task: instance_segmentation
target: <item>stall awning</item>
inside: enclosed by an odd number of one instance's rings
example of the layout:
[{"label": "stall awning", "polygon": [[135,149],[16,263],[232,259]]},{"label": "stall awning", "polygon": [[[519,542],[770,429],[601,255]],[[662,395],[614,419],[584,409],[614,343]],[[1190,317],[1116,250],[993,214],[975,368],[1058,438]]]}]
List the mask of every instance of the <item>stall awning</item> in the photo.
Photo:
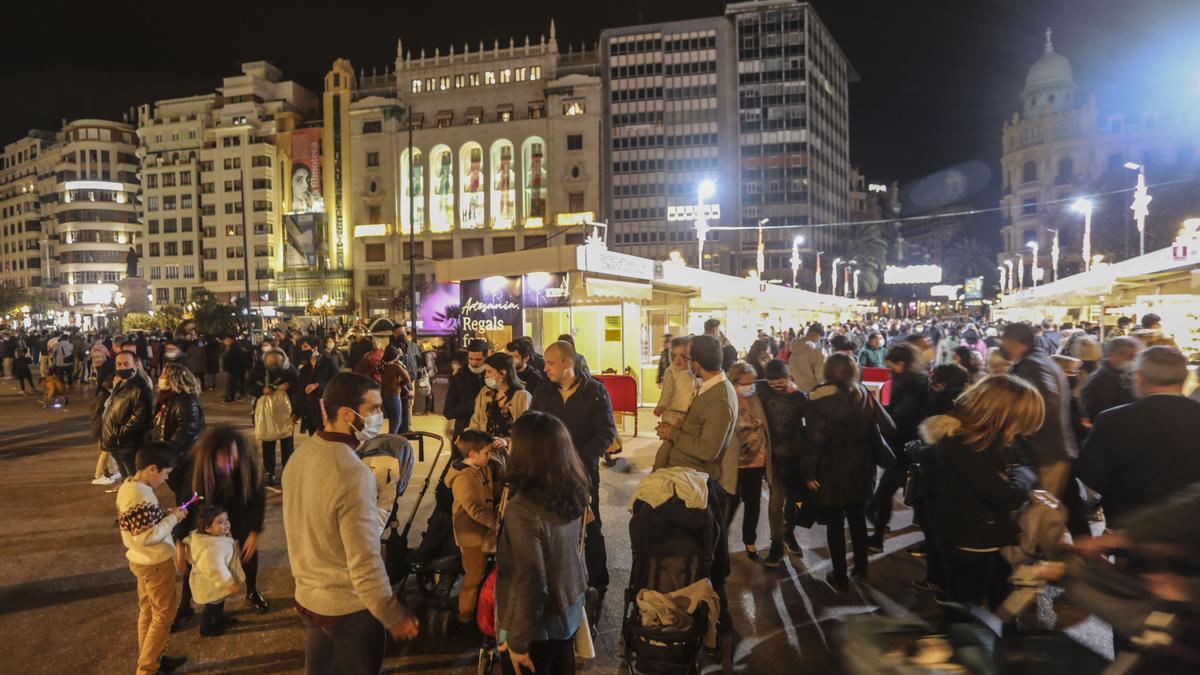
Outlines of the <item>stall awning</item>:
[{"label": "stall awning", "polygon": [[606,279],[588,278],[584,281],[587,297],[596,297],[615,298],[625,300],[637,300],[650,301],[654,295],[652,285]]}]

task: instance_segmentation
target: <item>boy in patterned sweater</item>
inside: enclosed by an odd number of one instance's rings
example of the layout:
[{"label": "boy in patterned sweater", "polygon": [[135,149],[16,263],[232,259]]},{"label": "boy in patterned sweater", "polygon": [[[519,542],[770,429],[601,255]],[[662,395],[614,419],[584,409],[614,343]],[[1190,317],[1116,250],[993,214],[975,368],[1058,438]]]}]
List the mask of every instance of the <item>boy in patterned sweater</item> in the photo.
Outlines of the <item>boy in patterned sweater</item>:
[{"label": "boy in patterned sweater", "polygon": [[171,672],[187,660],[183,657],[169,657],[163,653],[175,609],[175,552],[172,530],[186,515],[186,508],[182,507],[164,513],[153,491],[164,483],[171,472],[175,461],[175,451],[164,442],[146,443],[136,454],[136,474],[123,482],[117,492],[118,523],[130,568],[136,578],[139,608],[137,675],[153,675],[160,672]]}]

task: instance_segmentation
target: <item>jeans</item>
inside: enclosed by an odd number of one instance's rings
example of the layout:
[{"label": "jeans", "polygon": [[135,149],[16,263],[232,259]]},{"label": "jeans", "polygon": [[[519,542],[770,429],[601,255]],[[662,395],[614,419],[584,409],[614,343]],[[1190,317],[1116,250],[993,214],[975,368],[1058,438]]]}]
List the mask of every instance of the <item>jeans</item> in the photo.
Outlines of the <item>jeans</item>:
[{"label": "jeans", "polygon": [[739,504],[744,505],[745,510],[742,523],[742,542],[747,547],[754,546],[756,542],[757,527],[761,511],[762,487],[765,474],[765,466],[755,468],[738,468],[738,492],[734,499],[729,500],[730,507],[725,516],[726,527],[730,527]]},{"label": "jeans", "polygon": [[847,506],[823,507],[826,524],[827,543],[834,576],[839,579],[847,577],[845,534],[845,523],[849,525],[853,554],[855,574],[861,577],[867,573],[868,560],[867,539],[864,504],[856,504]]},{"label": "jeans", "polygon": [[305,675],[378,675],[383,662],[386,642],[385,628],[369,611],[363,610],[345,616],[329,629],[322,628],[305,615],[301,615],[306,634],[305,651]]},{"label": "jeans", "polygon": [[[533,663],[535,671],[538,675],[571,675],[575,673],[574,640],[572,638],[563,640],[544,640],[531,642],[529,648],[529,655]],[[500,658],[503,674],[511,675],[517,672],[505,651]]]},{"label": "jeans", "polygon": [[1011,568],[998,551],[979,552],[965,551],[959,548],[948,547],[945,551],[947,557],[948,597],[951,601],[962,603],[971,606],[982,606],[986,602],[993,611],[1000,607],[1008,593],[1008,578]]},{"label": "jeans", "polygon": [[[262,441],[264,468],[267,474],[279,478],[275,471],[276,465],[276,441]],[[283,463],[280,467],[280,474],[294,450],[294,437],[288,436],[278,440]]]},{"label": "jeans", "polygon": [[56,366],[55,369],[56,374],[63,383],[69,387],[73,385],[73,370],[71,365],[65,365],[63,366]]},{"label": "jeans", "polygon": [[399,395],[384,395],[382,398],[382,404],[384,415],[388,422],[389,433],[394,434],[399,433],[403,425],[402,411],[403,407],[403,403]]}]

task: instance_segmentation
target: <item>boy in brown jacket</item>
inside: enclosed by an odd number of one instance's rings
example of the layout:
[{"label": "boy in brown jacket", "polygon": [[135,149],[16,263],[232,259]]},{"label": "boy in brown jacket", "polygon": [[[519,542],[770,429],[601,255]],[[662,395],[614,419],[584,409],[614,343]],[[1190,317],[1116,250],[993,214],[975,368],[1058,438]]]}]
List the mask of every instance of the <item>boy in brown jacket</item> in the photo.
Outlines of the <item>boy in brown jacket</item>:
[{"label": "boy in brown jacket", "polygon": [[498,506],[500,497],[502,461],[499,455],[491,455],[492,436],[480,431],[469,429],[461,433],[456,444],[463,459],[454,462],[448,471],[445,480],[453,495],[452,520],[455,540],[460,549],[464,574],[459,597],[459,621],[464,623],[474,624],[477,600],[485,569],[485,555],[495,551],[499,522]]}]

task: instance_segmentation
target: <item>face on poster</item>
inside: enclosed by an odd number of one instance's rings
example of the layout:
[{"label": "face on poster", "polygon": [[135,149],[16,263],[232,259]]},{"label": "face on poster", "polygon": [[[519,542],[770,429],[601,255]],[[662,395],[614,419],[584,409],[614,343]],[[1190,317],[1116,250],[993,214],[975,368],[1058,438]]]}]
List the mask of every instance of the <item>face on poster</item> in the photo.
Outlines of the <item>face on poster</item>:
[{"label": "face on poster", "polygon": [[318,213],[324,211],[321,190],[321,130],[317,128],[297,129],[292,132],[292,161],[290,182],[292,195],[290,213]]}]

